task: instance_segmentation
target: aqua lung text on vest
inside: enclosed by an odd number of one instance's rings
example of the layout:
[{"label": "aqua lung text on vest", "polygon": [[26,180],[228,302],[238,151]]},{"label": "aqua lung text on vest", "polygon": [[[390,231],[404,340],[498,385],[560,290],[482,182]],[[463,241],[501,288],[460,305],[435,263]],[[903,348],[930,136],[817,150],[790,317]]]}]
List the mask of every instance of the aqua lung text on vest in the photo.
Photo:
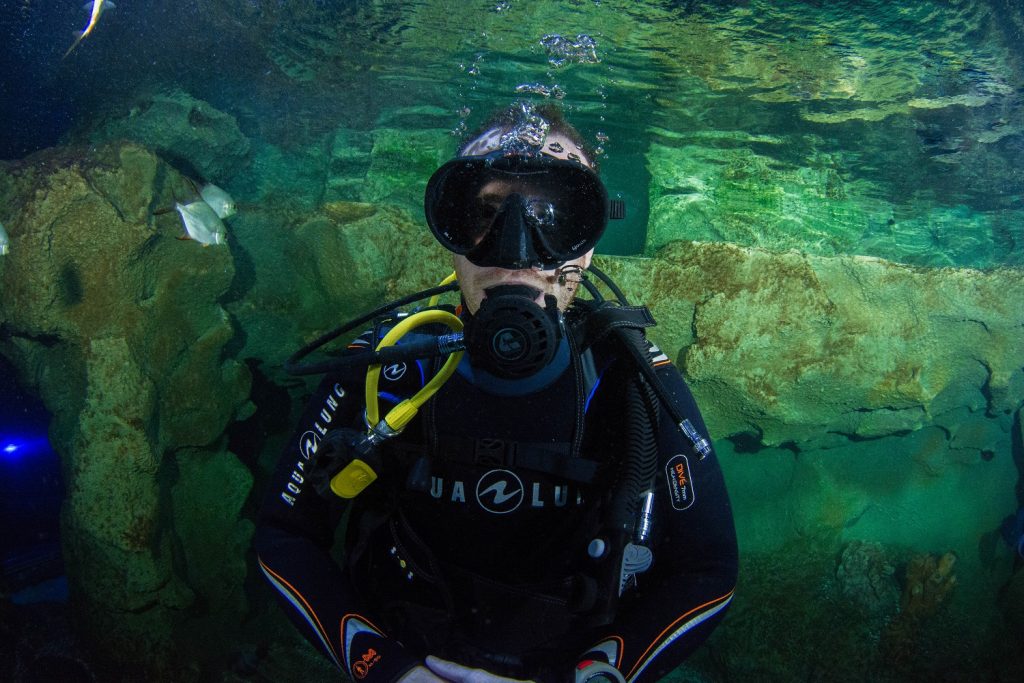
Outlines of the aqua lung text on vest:
[{"label": "aqua lung text on vest", "polygon": [[330,394],[325,398],[323,406],[311,425],[300,435],[297,446],[298,456],[285,490],[281,491],[280,495],[283,501],[290,506],[294,506],[296,497],[301,494],[307,471],[319,448],[321,437],[326,434],[339,406],[339,402],[345,395],[345,391],[339,384],[335,384]]}]

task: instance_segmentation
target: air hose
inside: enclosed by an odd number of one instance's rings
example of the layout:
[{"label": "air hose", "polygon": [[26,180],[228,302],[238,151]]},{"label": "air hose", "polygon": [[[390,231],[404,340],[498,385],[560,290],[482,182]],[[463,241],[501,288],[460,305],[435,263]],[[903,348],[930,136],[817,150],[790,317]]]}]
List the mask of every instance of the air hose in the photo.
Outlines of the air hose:
[{"label": "air hose", "polygon": [[[657,399],[643,375],[637,374],[626,385],[624,401],[625,423],[624,455],[619,465],[618,475],[612,485],[612,494],[602,516],[601,531],[588,547],[588,554],[593,568],[589,573],[595,591],[592,595],[594,609],[587,614],[586,623],[593,628],[610,622],[616,612],[619,596],[635,574],[646,570],[650,566],[651,551],[643,545],[648,541],[651,520],[652,484],[656,474],[658,454],[656,432],[658,422]],[[638,330],[628,330],[639,336]]]},{"label": "air hose", "polygon": [[416,293],[384,305],[349,322],[325,334],[304,346],[287,359],[284,364],[285,371],[295,376],[327,373],[348,370],[363,362],[362,354],[356,354],[324,361],[300,363],[300,361],[311,353],[344,334],[378,317],[408,304],[430,297],[430,305],[434,305],[441,294],[458,290],[458,285],[454,281],[454,274],[444,280],[442,285]]},{"label": "air hose", "polygon": [[[344,444],[349,460],[330,480],[330,490],[342,498],[352,498],[360,493],[377,478],[377,471],[383,466],[376,448],[386,440],[398,435],[416,415],[423,404],[432,397],[453,374],[463,355],[462,350],[453,350],[438,373],[410,398],[402,401],[381,418],[378,395],[379,380],[383,365],[379,363],[368,366],[365,386],[366,414],[369,431]],[[462,330],[462,322],[455,315],[441,310],[428,310],[405,317],[383,337],[375,349],[377,353],[396,344],[405,335],[419,326],[431,324],[444,324],[456,333]]]},{"label": "air hose", "polygon": [[648,383],[639,374],[626,387],[625,403],[626,417],[626,452],[615,487],[611,502],[605,514],[605,527],[632,534],[637,524],[641,494],[649,489],[657,469],[657,444],[655,431],[657,424],[657,414],[654,410],[655,399]]},{"label": "air hose", "polygon": [[[465,351],[458,350],[450,353],[445,363],[437,374],[412,397],[403,401],[396,406],[381,420],[379,416],[378,387],[382,364],[373,364],[368,367],[365,389],[367,420],[374,430],[382,429],[397,434],[414,418],[419,409],[450,377],[454,372]],[[375,351],[379,353],[385,348],[395,345],[404,335],[419,326],[437,323],[447,325],[453,332],[460,332],[463,327],[462,321],[453,314],[440,310],[427,310],[404,318],[390,330],[378,344]]]}]

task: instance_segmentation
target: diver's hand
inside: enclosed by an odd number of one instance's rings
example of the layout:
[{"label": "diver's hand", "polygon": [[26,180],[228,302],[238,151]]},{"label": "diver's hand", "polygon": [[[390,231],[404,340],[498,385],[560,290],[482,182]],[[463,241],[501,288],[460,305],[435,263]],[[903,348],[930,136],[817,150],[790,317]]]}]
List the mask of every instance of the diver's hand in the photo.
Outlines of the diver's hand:
[{"label": "diver's hand", "polygon": [[447,683],[446,679],[437,676],[431,670],[424,666],[420,665],[415,667],[398,679],[397,683]]},{"label": "diver's hand", "polygon": [[435,674],[444,680],[456,683],[530,683],[522,680],[503,677],[492,674],[482,669],[475,669],[433,656],[428,656],[425,661],[428,668]]}]

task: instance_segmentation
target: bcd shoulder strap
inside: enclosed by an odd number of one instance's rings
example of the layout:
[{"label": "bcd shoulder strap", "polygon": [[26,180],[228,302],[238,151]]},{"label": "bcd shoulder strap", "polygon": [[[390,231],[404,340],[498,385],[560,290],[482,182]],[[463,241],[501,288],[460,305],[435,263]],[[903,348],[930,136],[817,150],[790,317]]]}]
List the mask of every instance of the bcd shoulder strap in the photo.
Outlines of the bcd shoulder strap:
[{"label": "bcd shoulder strap", "polygon": [[580,350],[589,348],[603,339],[614,330],[624,328],[630,328],[640,330],[655,326],[656,322],[648,308],[644,306],[621,306],[609,304],[603,304],[589,311],[573,326],[573,334],[577,338]]}]

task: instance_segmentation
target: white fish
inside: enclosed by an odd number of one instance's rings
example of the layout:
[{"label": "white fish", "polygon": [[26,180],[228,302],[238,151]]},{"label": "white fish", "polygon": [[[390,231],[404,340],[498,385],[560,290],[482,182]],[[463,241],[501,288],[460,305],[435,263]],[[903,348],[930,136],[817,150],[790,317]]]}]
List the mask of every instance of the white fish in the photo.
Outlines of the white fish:
[{"label": "white fish", "polygon": [[235,214],[237,210],[234,200],[225,190],[211,183],[203,186],[200,191],[201,198],[212,208],[219,218],[223,219],[231,216]]},{"label": "white fish", "polygon": [[80,42],[90,34],[96,26],[102,13],[107,9],[116,8],[116,5],[108,0],[92,0],[92,2],[84,4],[83,9],[91,9],[90,19],[85,29],[77,34],[76,40],[64,55],[65,58],[77,47]]},{"label": "white fish", "polygon": [[2,224],[0,224],[0,255],[7,255],[10,250],[10,241],[9,237]]},{"label": "white fish", "polygon": [[198,200],[187,204],[176,203],[175,207],[182,219],[187,235],[184,239],[192,239],[206,246],[225,244],[225,227],[220,218],[209,204],[202,200]]}]

